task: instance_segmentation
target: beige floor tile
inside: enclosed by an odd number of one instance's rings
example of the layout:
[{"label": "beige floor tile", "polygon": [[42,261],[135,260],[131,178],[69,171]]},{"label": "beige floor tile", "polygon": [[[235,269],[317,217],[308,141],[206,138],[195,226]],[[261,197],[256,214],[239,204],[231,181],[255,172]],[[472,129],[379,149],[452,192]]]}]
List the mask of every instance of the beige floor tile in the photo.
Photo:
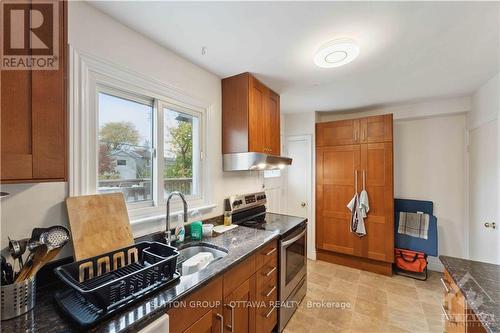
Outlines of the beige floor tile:
[{"label": "beige floor tile", "polygon": [[387,304],[387,293],[385,290],[378,288],[375,286],[365,285],[363,284],[359,284],[357,288],[357,297],[366,300],[373,302],[384,304]]},{"label": "beige floor tile", "polygon": [[388,293],[387,300],[388,307],[396,309],[407,312],[419,313],[423,315],[424,312],[420,303],[418,299],[399,295],[397,294]]},{"label": "beige floor tile", "polygon": [[359,280],[360,276],[360,272],[358,271],[351,271],[339,269],[340,270],[336,270],[334,275],[335,277],[336,278],[344,280],[350,282],[356,282]]},{"label": "beige floor tile", "polygon": [[377,320],[385,320],[388,315],[387,305],[374,302],[365,300],[361,298],[357,297],[355,303],[354,308],[354,312],[356,312],[368,316]]},{"label": "beige floor tile", "polygon": [[[442,289],[440,282],[441,273],[430,272],[428,281],[423,282],[400,276],[388,277],[351,268],[320,261],[308,261],[308,278],[307,295],[285,329],[285,333],[317,332],[322,333],[375,333],[379,332],[400,333],[411,333],[443,332],[443,323],[440,310],[443,296]],[[340,309],[321,307],[313,307],[309,305],[323,301],[345,305],[346,309]]]}]

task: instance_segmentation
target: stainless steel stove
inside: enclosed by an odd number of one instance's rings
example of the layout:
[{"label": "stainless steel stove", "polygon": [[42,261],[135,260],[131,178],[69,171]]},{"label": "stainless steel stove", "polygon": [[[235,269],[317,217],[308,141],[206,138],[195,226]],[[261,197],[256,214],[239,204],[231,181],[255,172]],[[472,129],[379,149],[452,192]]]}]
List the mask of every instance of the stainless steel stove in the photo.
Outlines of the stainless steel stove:
[{"label": "stainless steel stove", "polygon": [[225,206],[227,211],[231,211],[233,223],[247,227],[265,230],[278,231],[280,236],[279,241],[279,285],[278,300],[282,306],[278,310],[278,332],[282,331],[297,308],[300,302],[306,294],[307,256],[307,219],[304,218],[272,213],[268,213],[266,209],[267,198],[265,192],[257,192],[241,195],[233,196],[226,199]]}]

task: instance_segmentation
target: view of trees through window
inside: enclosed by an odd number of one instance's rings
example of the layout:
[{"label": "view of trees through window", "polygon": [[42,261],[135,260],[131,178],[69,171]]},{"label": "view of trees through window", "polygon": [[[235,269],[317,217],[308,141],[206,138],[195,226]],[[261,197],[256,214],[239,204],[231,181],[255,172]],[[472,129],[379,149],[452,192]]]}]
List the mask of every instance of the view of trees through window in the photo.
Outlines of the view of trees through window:
[{"label": "view of trees through window", "polygon": [[128,202],[152,200],[152,167],[151,158],[153,135],[152,126],[153,106],[99,92],[99,148],[98,171],[98,193],[123,192]]},{"label": "view of trees through window", "polygon": [[185,194],[191,195],[196,192],[193,186],[193,171],[194,167],[193,154],[193,144],[197,142],[193,137],[198,131],[198,119],[190,115],[169,109],[164,109],[164,130],[165,134],[164,149],[164,167],[165,195],[174,190],[178,190]]},{"label": "view of trees through window", "polygon": [[[123,192],[127,202],[134,202],[152,200],[153,196],[153,170],[154,164],[152,159],[153,143],[153,104],[145,104],[135,101],[104,93],[98,93],[99,107],[99,145],[98,168],[98,193]],[[199,161],[199,153],[193,154],[194,151],[199,152],[199,117],[167,108],[163,108],[163,115],[164,120],[163,133],[163,192],[166,197],[171,191],[180,191],[188,196],[198,193],[195,182]]]}]

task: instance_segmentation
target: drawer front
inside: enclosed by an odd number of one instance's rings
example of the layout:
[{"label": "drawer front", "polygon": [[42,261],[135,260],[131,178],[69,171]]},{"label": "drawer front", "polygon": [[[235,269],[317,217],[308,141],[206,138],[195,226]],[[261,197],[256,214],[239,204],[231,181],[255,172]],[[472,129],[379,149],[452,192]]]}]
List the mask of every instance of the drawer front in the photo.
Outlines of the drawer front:
[{"label": "drawer front", "polygon": [[265,264],[270,262],[275,263],[277,262],[278,254],[278,244],[277,240],[274,240],[257,252],[256,257],[256,269],[259,269],[265,265]]},{"label": "drawer front", "polygon": [[256,318],[256,332],[263,333],[271,333],[277,322],[277,309],[273,306],[266,307],[259,307],[257,311]]},{"label": "drawer front", "polygon": [[266,265],[257,272],[256,277],[256,295],[257,301],[276,301],[277,297],[277,267],[275,266],[273,267]]},{"label": "drawer front", "polygon": [[255,272],[255,257],[254,254],[224,274],[223,281],[223,295],[226,296],[238,287],[252,276]]}]

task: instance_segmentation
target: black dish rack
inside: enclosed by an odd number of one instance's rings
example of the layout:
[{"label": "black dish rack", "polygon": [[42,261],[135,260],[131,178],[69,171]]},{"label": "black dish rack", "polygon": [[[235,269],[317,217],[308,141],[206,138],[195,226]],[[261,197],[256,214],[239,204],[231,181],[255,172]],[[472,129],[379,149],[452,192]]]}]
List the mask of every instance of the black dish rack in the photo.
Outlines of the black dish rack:
[{"label": "black dish rack", "polygon": [[[54,271],[62,281],[73,289],[75,296],[83,303],[91,304],[99,313],[101,317],[142,296],[166,285],[179,277],[176,273],[177,258],[179,254],[175,248],[158,242],[141,242],[131,246],[105,254],[57,267]],[[63,309],[81,324],[89,324],[72,315],[72,309],[67,309]],[[64,303],[56,296],[56,301],[64,308]]]}]

